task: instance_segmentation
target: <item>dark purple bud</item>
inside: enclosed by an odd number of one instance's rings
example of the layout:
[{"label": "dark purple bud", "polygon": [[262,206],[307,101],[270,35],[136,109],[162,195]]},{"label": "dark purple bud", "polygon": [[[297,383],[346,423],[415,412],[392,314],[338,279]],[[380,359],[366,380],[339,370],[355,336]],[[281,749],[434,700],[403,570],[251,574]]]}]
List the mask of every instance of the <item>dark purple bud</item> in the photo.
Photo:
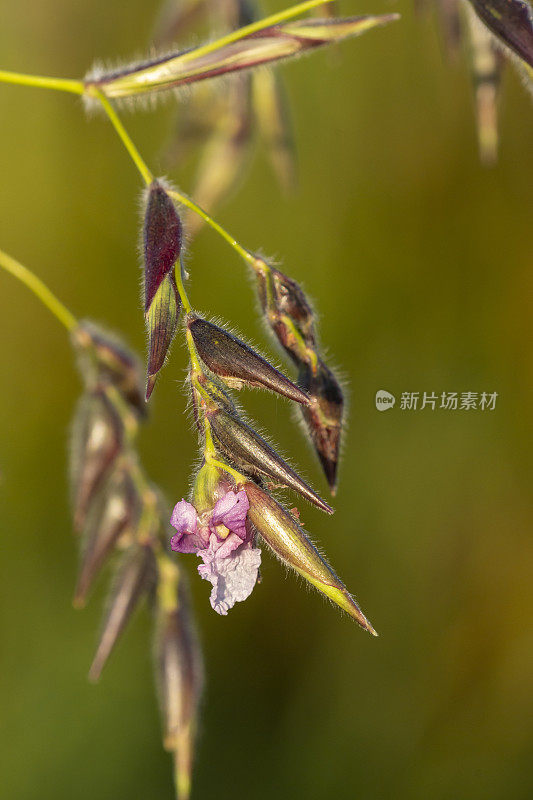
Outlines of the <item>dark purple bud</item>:
[{"label": "dark purple bud", "polygon": [[470,0],[471,4],[480,18],[495,36],[531,67],[533,67],[533,11],[527,0]]},{"label": "dark purple bud", "polygon": [[84,528],[85,539],[73,604],[77,607],[82,607],[85,603],[88,592],[94,579],[107,559],[112,553],[119,542],[136,527],[141,508],[141,503],[128,471],[122,467],[113,473],[91,505]]},{"label": "dark purple bud", "polygon": [[340,386],[332,371],[319,359],[316,372],[307,365],[302,366],[299,377],[299,382],[302,387],[312,398],[312,405],[301,409],[304,419],[328,482],[332,493],[335,494],[340,447],[344,402],[342,391]]},{"label": "dark purple bud", "polygon": [[138,413],[142,416],[146,416],[146,409],[142,384],[142,376],[140,364],[136,356],[114,335],[103,330],[90,321],[84,319],[73,333],[74,341],[83,355],[82,373],[89,388],[104,383],[111,383],[121,393],[128,404]]},{"label": "dark purple bud", "polygon": [[166,191],[158,181],[153,181],[148,190],[144,223],[144,273],[145,315],[149,339],[149,348],[147,376],[146,401],[150,397],[174,336],[181,306],[176,284],[174,269],[180,267],[180,258],[182,242],[182,234],[181,223],[174,204]]},{"label": "dark purple bud", "polygon": [[218,409],[214,412],[208,411],[207,415],[216,441],[225,454],[235,461],[237,465],[254,474],[264,475],[297,492],[309,501],[327,513],[333,513],[333,509],[319,497],[262,437],[242,422],[237,420],[234,416]]},{"label": "dark purple bud", "polygon": [[145,313],[148,312],[154,298],[165,277],[171,273],[180,256],[182,240],[182,232],[180,220],[173,202],[163,187],[158,181],[153,181],[148,190],[143,232],[144,240],[144,275]]},{"label": "dark purple bud", "polygon": [[244,486],[250,505],[247,516],[261,536],[283,563],[295,570],[316,588],[344,610],[364,628],[374,635],[378,635],[363,614],[344,585],[318,552],[294,517],[266,492],[251,482],[247,482]]},{"label": "dark purple bud", "polygon": [[262,386],[306,406],[311,402],[305,393],[261,356],[241,340],[206,320],[196,317],[189,317],[188,326],[194,341],[196,349],[202,360],[210,370],[225,379],[235,380],[240,384],[245,383],[252,386]]},{"label": "dark purple bud", "polygon": [[154,556],[151,547],[147,545],[133,545],[126,554],[117,574],[104,621],[103,628],[96,654],[89,673],[89,680],[96,681],[99,677],[108,658],[143,594],[150,592],[155,584],[156,569]]},{"label": "dark purple bud", "polygon": [[82,397],[75,416],[72,431],[70,469],[74,511],[74,529],[79,532],[83,526],[91,500],[108,475],[112,465],[121,449],[123,434],[123,422],[103,390]]}]

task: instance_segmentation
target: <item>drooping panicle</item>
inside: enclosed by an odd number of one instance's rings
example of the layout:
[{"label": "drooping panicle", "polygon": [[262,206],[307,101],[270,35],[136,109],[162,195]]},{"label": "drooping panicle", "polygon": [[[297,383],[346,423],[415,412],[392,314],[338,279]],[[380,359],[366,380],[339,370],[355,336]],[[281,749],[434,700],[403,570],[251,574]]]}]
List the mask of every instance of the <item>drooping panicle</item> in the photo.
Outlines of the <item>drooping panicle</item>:
[{"label": "drooping panicle", "polygon": [[144,308],[149,340],[146,399],[151,395],[159,372],[164,363],[175,332],[181,308],[181,303],[177,289],[174,270],[181,269],[182,227],[175,205],[165,189],[160,182],[154,180],[147,190],[146,206],[143,229],[144,255]]},{"label": "drooping panicle", "polygon": [[83,534],[84,540],[74,600],[74,605],[79,608],[85,604],[88,592],[95,578],[105,561],[122,542],[130,544],[135,534],[139,519],[142,503],[127,467],[117,467],[107,480],[92,504],[84,526]]},{"label": "drooping panicle", "polygon": [[345,39],[398,19],[397,13],[378,16],[349,17],[336,19],[305,19],[262,28],[229,42],[222,39],[220,44],[210,44],[163,56],[109,73],[90,75],[84,80],[89,94],[93,86],[109,98],[133,97],[148,93],[156,93],[206,79],[225,75],[300,55],[304,52]]},{"label": "drooping panicle", "polygon": [[244,384],[266,388],[303,405],[309,405],[310,401],[307,395],[297,386],[243,341],[210,322],[193,315],[189,315],[188,324],[196,349],[202,360],[210,370],[222,378],[231,386],[238,388]]},{"label": "drooping panicle", "polygon": [[333,509],[321,498],[309,486],[261,436],[251,428],[231,414],[219,409],[207,411],[207,415],[216,443],[228,457],[245,470],[259,476],[266,476],[274,481],[295,491],[322,510],[328,513],[333,513]]},{"label": "drooping panicle", "polygon": [[156,631],[155,638],[155,670],[163,728],[163,741],[165,749],[174,754],[176,769],[176,788],[180,800],[189,796],[197,722],[198,707],[203,685],[203,663],[194,625],[184,576],[178,569],[177,564],[167,558],[159,560]]},{"label": "drooping panicle", "polygon": [[307,364],[302,365],[299,375],[299,383],[312,399],[311,405],[301,410],[314,446],[319,458],[332,493],[335,494],[337,477],[344,407],[343,394],[340,385],[332,371],[320,359],[315,369]]},{"label": "drooping panicle", "polygon": [[118,570],[110,597],[96,654],[89,672],[89,678],[94,681],[98,679],[107,660],[142,596],[152,590],[155,584],[156,569],[153,549],[148,545],[133,544],[127,551]]},{"label": "drooping panicle", "polygon": [[325,595],[350,615],[365,629],[374,635],[378,635],[363,614],[343,584],[318,552],[292,514],[286,511],[272,496],[252,482],[247,482],[244,486],[250,505],[248,513],[250,520],[261,536],[283,563],[295,570],[317,589]]}]

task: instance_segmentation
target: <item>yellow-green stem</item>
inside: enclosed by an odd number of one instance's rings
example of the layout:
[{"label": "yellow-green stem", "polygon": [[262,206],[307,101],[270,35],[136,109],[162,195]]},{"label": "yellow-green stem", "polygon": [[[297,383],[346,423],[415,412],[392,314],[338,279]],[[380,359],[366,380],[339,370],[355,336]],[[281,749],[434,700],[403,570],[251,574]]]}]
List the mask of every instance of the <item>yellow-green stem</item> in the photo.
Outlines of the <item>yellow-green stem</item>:
[{"label": "yellow-green stem", "polygon": [[134,162],[146,185],[152,184],[153,179],[153,175],[144,161],[129,135],[111,103],[104,94],[95,87],[91,87],[91,92],[100,102],[105,112]]},{"label": "yellow-green stem", "polygon": [[[143,179],[148,186],[153,180],[153,175],[137,149],[110,101],[97,87],[91,87],[90,91],[98,100],[126,148]],[[184,193],[171,188],[167,193],[178,202],[184,205],[197,214],[214,230],[248,263],[253,263],[255,257],[245,248],[227,231],[202,208]],[[178,280],[178,269],[176,269],[176,279]],[[186,302],[183,307],[188,311]]]},{"label": "yellow-green stem", "polygon": [[28,75],[9,71],[0,70],[0,82],[31,87],[44,88],[82,95],[86,92],[83,82],[77,80],[56,78],[41,76]]},{"label": "yellow-green stem", "polygon": [[209,460],[213,465],[220,468],[224,470],[230,474],[236,479],[238,483],[242,483],[248,481],[247,477],[224,462],[219,460],[214,457],[210,457]]},{"label": "yellow-green stem", "polygon": [[29,289],[52,313],[66,329],[70,331],[77,327],[78,323],[75,317],[69,310],[52,292],[41,279],[36,276],[33,272],[0,249],[0,267],[15,277]]},{"label": "yellow-green stem", "polygon": [[215,220],[200,206],[193,200],[185,194],[177,190],[172,189],[168,191],[169,195],[182,204],[189,208],[199,216],[214,230],[248,263],[253,263],[255,258],[253,254],[245,248],[226,230]]}]

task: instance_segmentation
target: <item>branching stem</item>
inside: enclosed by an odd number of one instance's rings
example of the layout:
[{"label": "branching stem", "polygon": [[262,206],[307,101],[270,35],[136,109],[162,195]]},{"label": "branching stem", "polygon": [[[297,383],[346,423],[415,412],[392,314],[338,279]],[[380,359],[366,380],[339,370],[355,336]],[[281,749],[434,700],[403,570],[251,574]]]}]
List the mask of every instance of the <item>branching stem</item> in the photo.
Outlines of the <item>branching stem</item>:
[{"label": "branching stem", "polygon": [[66,92],[81,95],[85,94],[85,87],[82,81],[69,79],[54,78],[42,76],[27,75],[15,72],[0,70],[0,82],[25,86],[29,87],[44,88]]}]

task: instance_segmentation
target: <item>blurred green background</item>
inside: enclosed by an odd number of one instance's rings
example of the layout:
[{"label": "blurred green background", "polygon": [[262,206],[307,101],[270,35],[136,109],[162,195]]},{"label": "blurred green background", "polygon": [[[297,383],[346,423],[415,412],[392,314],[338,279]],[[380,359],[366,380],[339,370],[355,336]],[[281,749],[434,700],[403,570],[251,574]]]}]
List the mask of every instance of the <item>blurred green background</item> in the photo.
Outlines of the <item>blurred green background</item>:
[{"label": "blurred green background", "polygon": [[[302,517],[381,634],[375,641],[264,554],[264,583],[225,619],[210,610],[207,585],[195,576],[195,558],[186,559],[208,669],[195,778],[195,798],[307,798],[425,800],[519,800],[533,797],[533,543],[531,535],[532,234],[533,118],[530,100],[510,68],[505,74],[501,102],[501,152],[496,168],[481,168],[477,157],[471,90],[465,64],[445,65],[434,19],[416,19],[409,3],[343,3],[345,13],[401,11],[403,21],[283,69],[291,100],[300,160],[300,189],[283,201],[263,154],[256,158],[244,187],[217,215],[245,245],[276,255],[317,301],[323,343],[350,386],[350,418],[334,518],[304,507]],[[1,388],[0,399],[1,613],[1,794],[8,800],[172,798],[170,759],[162,752],[151,670],[150,618],[145,609],[137,615],[96,687],[86,681],[107,590],[102,579],[86,611],[75,613],[70,604],[78,558],[70,524],[66,470],[69,423],[80,388],[65,332],[25,289],[4,273],[0,276]],[[0,85],[1,247],[37,271],[77,315],[93,317],[122,332],[140,352],[144,347],[137,254],[139,177],[105,119],[87,119],[76,97]],[[75,78],[97,58],[127,57],[144,49],[159,5],[138,0],[127,3],[21,0],[3,5],[0,38],[2,68]],[[185,351],[177,344],[153,398],[151,420],[139,441],[147,471],[174,502],[186,493],[196,442],[183,415]],[[190,253],[191,297],[198,309],[223,317],[272,352],[252,307],[252,292],[242,263],[214,233],[204,229]],[[378,391],[498,391],[496,411],[375,411],[374,394]],[[323,493],[326,485],[283,400],[246,393],[245,405]],[[174,102],[151,112],[125,118],[149,165],[162,171],[160,153],[172,126]],[[191,168],[175,177],[186,191],[193,185]]]}]

